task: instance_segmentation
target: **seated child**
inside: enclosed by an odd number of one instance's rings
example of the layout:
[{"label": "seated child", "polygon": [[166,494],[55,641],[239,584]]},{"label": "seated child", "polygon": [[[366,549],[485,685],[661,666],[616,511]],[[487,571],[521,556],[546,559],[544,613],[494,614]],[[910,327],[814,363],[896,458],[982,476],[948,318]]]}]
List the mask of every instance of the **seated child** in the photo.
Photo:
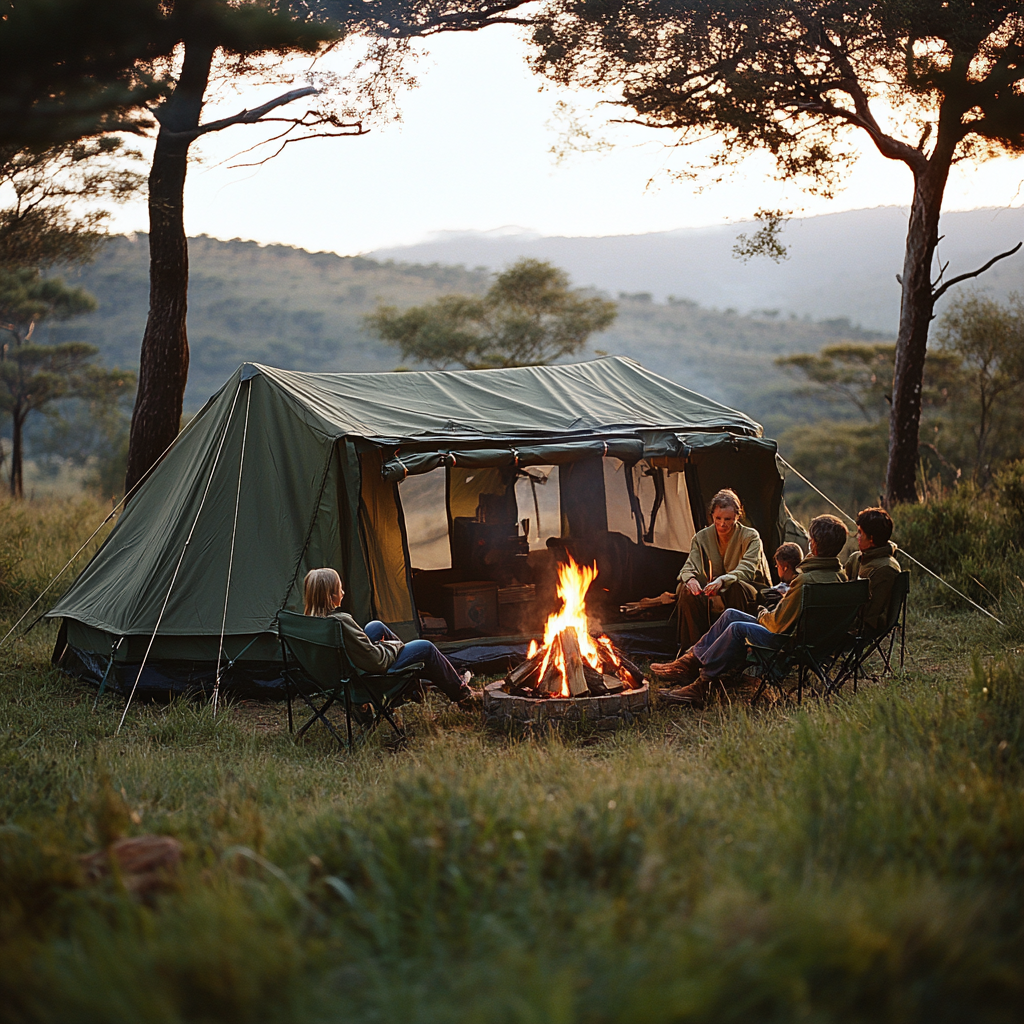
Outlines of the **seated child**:
[{"label": "seated child", "polygon": [[804,553],[798,544],[790,541],[781,545],[776,551],[774,557],[779,582],[773,586],[763,589],[758,593],[761,606],[772,609],[788,591],[797,574],[797,567],[804,557]]}]

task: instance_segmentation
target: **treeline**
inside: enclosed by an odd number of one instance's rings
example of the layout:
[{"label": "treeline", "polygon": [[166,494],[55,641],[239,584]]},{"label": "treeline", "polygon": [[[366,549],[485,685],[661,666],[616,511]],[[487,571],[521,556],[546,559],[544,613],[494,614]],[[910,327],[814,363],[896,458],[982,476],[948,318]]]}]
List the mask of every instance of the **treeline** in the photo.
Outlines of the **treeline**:
[{"label": "treeline", "polygon": [[[921,438],[917,487],[924,499],[944,497],[966,481],[983,490],[1024,455],[1024,300],[1013,294],[1005,304],[976,291],[964,291],[953,300],[938,321],[926,362],[922,395]],[[877,502],[883,487],[888,444],[894,346],[890,344],[847,344],[825,346],[816,354],[789,355],[776,361],[795,378],[794,403],[812,401],[827,404],[831,414],[786,430],[779,439],[782,450],[799,469],[846,508],[854,508]]]}]

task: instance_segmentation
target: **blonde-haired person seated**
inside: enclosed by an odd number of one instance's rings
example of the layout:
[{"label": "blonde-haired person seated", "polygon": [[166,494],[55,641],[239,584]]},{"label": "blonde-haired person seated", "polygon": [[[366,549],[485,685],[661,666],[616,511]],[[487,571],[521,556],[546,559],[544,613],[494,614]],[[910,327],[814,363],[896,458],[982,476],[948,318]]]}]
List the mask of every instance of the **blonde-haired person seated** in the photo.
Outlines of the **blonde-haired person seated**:
[{"label": "blonde-haired person seated", "polygon": [[[716,619],[727,609],[736,609],[750,614],[757,608],[759,589],[771,585],[770,572],[760,536],[756,530],[738,522],[745,512],[736,491],[727,488],[719,491],[712,497],[709,507],[711,524],[694,534],[687,560],[678,575],[679,583],[676,595],[680,650],[688,650],[706,633]],[[682,662],[678,658],[672,662],[651,664],[651,671],[659,680],[683,679]]]},{"label": "blonde-haired person seated", "polygon": [[480,692],[469,687],[470,672],[460,675],[444,655],[429,641],[418,639],[405,643],[382,622],[375,620],[362,627],[347,613],[340,608],[344,593],[340,575],[330,567],[310,570],[304,580],[304,612],[307,616],[334,617],[340,622],[344,648],[353,665],[360,671],[371,674],[381,674],[419,662],[424,663],[421,676],[455,702],[480,697]]}]

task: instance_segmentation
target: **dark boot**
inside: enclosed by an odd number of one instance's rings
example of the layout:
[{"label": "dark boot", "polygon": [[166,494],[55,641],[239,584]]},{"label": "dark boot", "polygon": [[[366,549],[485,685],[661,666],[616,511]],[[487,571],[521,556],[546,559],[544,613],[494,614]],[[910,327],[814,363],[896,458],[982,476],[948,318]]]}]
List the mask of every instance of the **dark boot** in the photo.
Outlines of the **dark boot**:
[{"label": "dark boot", "polygon": [[657,679],[670,682],[686,683],[695,680],[699,675],[701,668],[701,664],[691,650],[686,652],[680,657],[668,663],[653,663],[650,667],[651,672]]},{"label": "dark boot", "polygon": [[711,691],[711,684],[709,680],[699,677],[696,681],[686,686],[660,692],[658,700],[672,704],[677,704],[697,708],[703,708],[709,700]]}]

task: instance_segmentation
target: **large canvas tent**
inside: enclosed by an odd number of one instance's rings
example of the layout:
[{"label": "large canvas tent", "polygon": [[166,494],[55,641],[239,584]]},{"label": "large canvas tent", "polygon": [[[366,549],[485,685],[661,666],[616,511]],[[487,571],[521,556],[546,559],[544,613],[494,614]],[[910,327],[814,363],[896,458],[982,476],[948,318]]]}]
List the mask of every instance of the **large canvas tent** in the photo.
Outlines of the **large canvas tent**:
[{"label": "large canvas tent", "polygon": [[[54,659],[67,670],[123,690],[138,682],[142,692],[208,688],[219,664],[224,686],[241,690],[278,683],[280,654],[273,625],[279,608],[302,610],[302,578],[311,567],[334,565],[345,579],[346,607],[361,621],[379,617],[407,639],[432,622],[453,645],[481,642],[480,630],[460,630],[440,604],[469,583],[536,594],[539,606],[550,596],[551,562],[569,554],[598,563],[606,614],[625,601],[670,587],[710,495],[722,485],[737,488],[769,551],[781,538],[782,483],[772,443],[752,419],[648,371],[631,359],[610,357],[579,364],[492,370],[357,374],[304,373],[245,363],[193,419],[132,499],[103,546],[49,615],[63,620]],[[487,620],[484,632],[509,633]]]}]

